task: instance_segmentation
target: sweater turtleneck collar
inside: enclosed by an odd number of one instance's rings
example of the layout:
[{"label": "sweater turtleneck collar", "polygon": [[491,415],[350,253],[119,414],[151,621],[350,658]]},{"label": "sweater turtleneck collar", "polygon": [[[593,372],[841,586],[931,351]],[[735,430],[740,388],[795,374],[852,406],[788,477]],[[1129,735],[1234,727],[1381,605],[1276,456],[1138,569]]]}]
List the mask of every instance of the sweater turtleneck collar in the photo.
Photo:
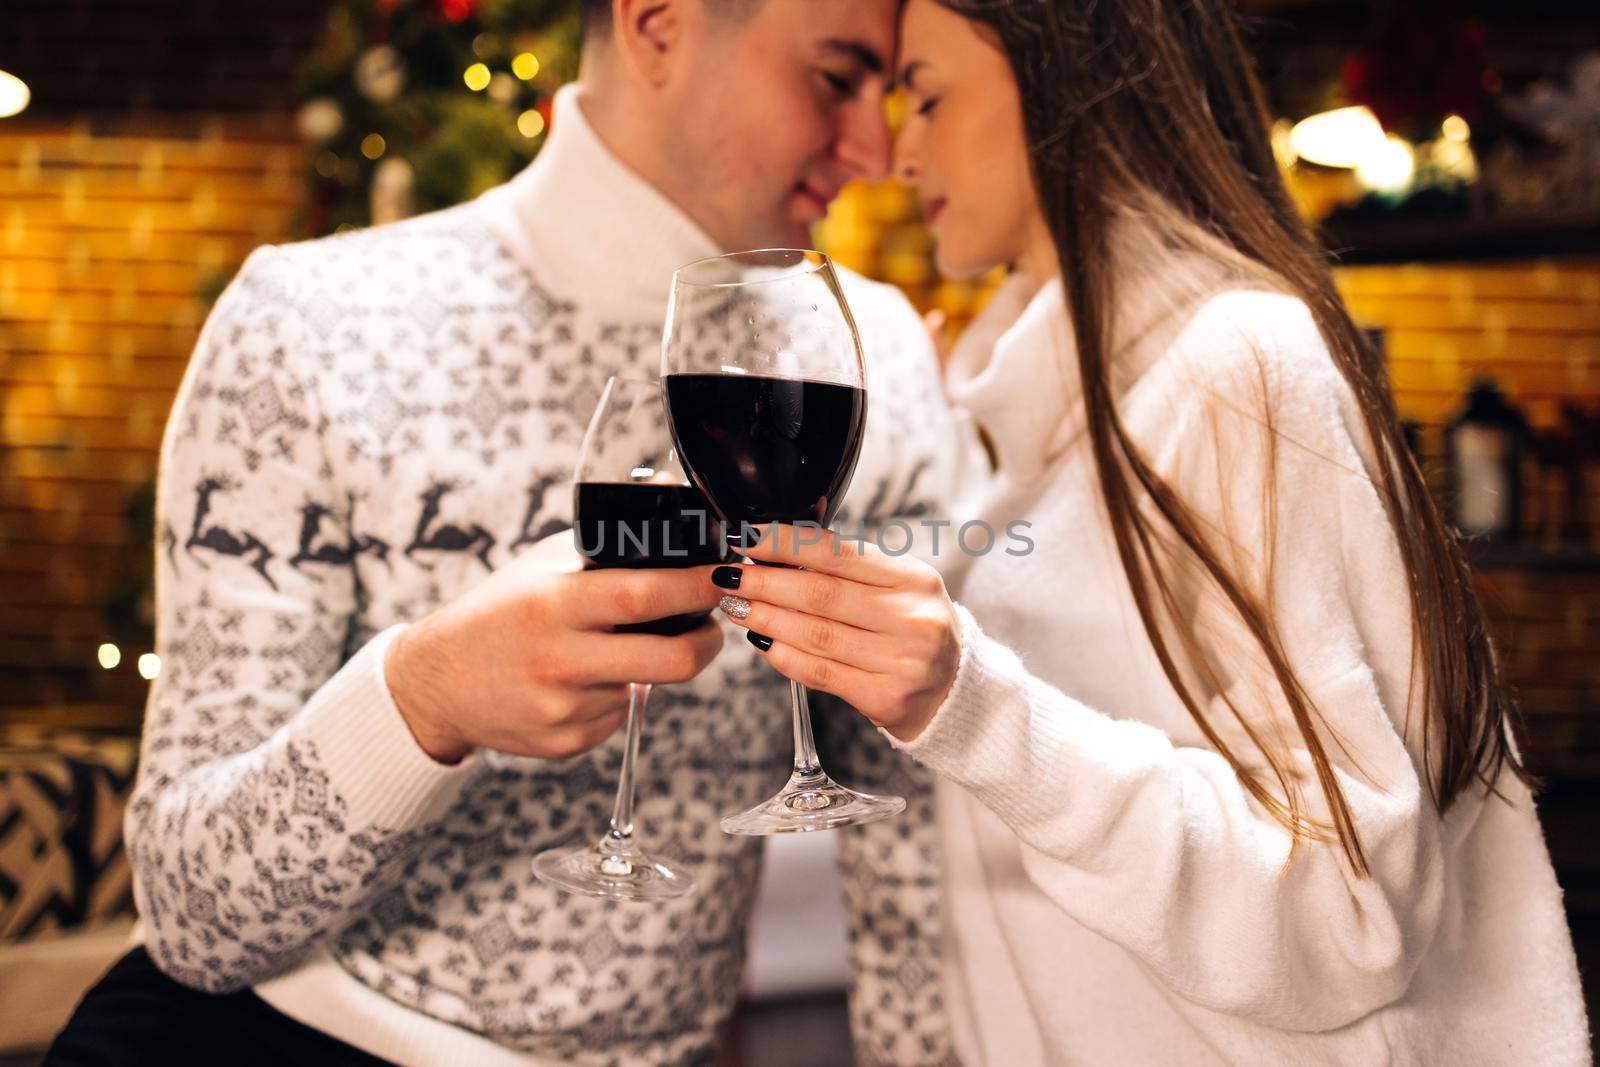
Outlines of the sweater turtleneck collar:
[{"label": "sweater turtleneck collar", "polygon": [[[979,317],[953,353],[947,380],[952,401],[972,415],[993,441],[1000,475],[1013,485],[1028,485],[1050,467],[1084,428],[1081,380],[1074,330],[1059,275],[1040,287],[1017,278],[1007,281]],[[1172,251],[1152,235],[1119,226],[1118,292],[1111,336],[1112,392],[1119,400],[1161,356],[1202,301],[1230,287],[1228,268],[1197,254]]]},{"label": "sweater turtleneck collar", "polygon": [[490,224],[552,294],[607,315],[656,319],[664,314],[673,272],[684,264],[723,251],[685,212],[609,150],[583,114],[577,83],[557,91],[548,139],[535,160],[509,182],[485,194],[482,200]]}]

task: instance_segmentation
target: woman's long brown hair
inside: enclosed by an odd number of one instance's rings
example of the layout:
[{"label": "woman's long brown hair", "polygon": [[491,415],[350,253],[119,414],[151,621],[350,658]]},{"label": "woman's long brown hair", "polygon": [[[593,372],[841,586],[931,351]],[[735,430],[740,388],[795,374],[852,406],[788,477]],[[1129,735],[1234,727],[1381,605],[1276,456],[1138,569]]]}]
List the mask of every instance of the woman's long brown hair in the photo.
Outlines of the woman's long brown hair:
[{"label": "woman's long brown hair", "polygon": [[[1381,357],[1355,326],[1333,284],[1329,264],[1290,200],[1270,146],[1262,93],[1244,46],[1232,0],[940,0],[997,36],[1018,81],[1035,189],[1058,253],[1080,364],[1087,432],[1120,558],[1148,637],[1174,689],[1212,746],[1231,764],[1246,789],[1299,839],[1336,837],[1357,874],[1369,873],[1360,838],[1322,738],[1326,725],[1290,665],[1268,605],[1233,572],[1187,506],[1140,455],[1119,418],[1111,375],[1112,325],[1118,300],[1114,220],[1130,210],[1160,227],[1165,238],[1239,264],[1305,302],[1356,400],[1376,456],[1375,485],[1396,535],[1408,584],[1413,626],[1412,696],[1420,696],[1422,761],[1431,796],[1441,812],[1476,781],[1492,790],[1504,769],[1531,784],[1507,733],[1515,710],[1501,679],[1456,537],[1440,517],[1403,437]],[[1233,716],[1271,768],[1277,792],[1251,772],[1209,721],[1163,631],[1169,628],[1203,681],[1217,673],[1176,611],[1174,577],[1163,564],[1162,546],[1172,539],[1224,597],[1268,662],[1318,778],[1328,813],[1326,820],[1309,818],[1281,753],[1258,734],[1230,699]]]}]

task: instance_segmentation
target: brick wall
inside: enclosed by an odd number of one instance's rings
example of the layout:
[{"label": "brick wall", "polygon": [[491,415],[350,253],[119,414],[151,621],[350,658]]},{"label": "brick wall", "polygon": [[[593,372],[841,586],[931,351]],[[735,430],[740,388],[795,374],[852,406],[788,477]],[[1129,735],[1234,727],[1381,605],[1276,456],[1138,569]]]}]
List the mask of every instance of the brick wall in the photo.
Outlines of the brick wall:
[{"label": "brick wall", "polygon": [[34,95],[23,114],[0,121],[0,707],[100,700],[105,709],[53,710],[51,722],[136,722],[144,688],[134,661],[145,648],[127,647],[116,671],[94,666],[100,640],[119,637],[106,602],[136,585],[148,527],[123,512],[146,496],[167,411],[211,299],[254,245],[290,234],[302,187],[300,149],[289,122],[295,73],[330,8],[326,0],[280,0],[259,4],[212,0],[7,0],[0,38],[0,68],[24,78]]},{"label": "brick wall", "polygon": [[[1463,390],[1479,375],[1491,376],[1539,429],[1550,429],[1559,422],[1562,401],[1600,411],[1600,260],[1562,260],[1499,264],[1445,264],[1350,267],[1338,272],[1339,285],[1360,323],[1383,328],[1396,400],[1403,415],[1424,424],[1424,452],[1435,475],[1442,446],[1438,427],[1460,404]],[[1547,774],[1600,779],[1600,588],[1600,479],[1591,475],[1588,493],[1590,522],[1588,546],[1552,546],[1542,533],[1525,550],[1478,555],[1477,587],[1490,617],[1506,674],[1523,704],[1530,758]]]},{"label": "brick wall", "polygon": [[271,0],[262,4],[232,0],[5,0],[0,38],[0,68],[22,77],[33,89],[34,103],[28,114],[58,116],[222,112],[249,114],[289,107],[295,70],[332,5],[326,0]]},{"label": "brick wall", "polygon": [[1427,423],[1446,419],[1459,404],[1463,387],[1478,373],[1493,376],[1539,425],[1553,425],[1562,399],[1600,405],[1600,260],[1577,259],[1478,265],[1454,263],[1343,268],[1339,273],[1340,286],[1353,313],[1362,324],[1384,327],[1392,383],[1403,414]]},{"label": "brick wall", "polygon": [[134,647],[116,671],[91,670],[98,644],[110,635],[103,606],[146,534],[122,513],[154,476],[161,431],[209,301],[253,246],[288,235],[302,188],[300,149],[282,118],[143,119],[136,123],[28,121],[26,115],[0,124],[0,588],[0,705],[93,699],[139,703]]},{"label": "brick wall", "polygon": [[1477,567],[1476,586],[1490,620],[1506,677],[1514,688],[1523,712],[1524,737],[1529,760],[1543,775],[1600,782],[1600,655],[1600,573],[1559,570],[1544,572],[1516,567],[1492,568]]}]

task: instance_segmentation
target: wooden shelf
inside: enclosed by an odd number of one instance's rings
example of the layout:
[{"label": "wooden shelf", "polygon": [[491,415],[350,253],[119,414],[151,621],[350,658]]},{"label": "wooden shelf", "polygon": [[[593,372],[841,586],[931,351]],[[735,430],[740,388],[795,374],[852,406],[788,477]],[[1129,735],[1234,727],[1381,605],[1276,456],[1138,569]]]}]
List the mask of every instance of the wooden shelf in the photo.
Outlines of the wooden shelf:
[{"label": "wooden shelf", "polygon": [[1325,223],[1321,228],[1324,244],[1341,265],[1353,265],[1456,260],[1484,261],[1554,256],[1600,255],[1600,213],[1579,215],[1492,219],[1449,217],[1370,219]]},{"label": "wooden shelf", "polygon": [[1484,541],[1466,541],[1463,546],[1468,563],[1476,570],[1485,572],[1512,571],[1547,573],[1600,573],[1600,549],[1583,546],[1575,546],[1548,548],[1525,544]]},{"label": "wooden shelf", "polygon": [[54,704],[50,705],[28,705],[0,707],[0,730],[8,726],[71,730],[113,734],[136,734],[143,716],[142,706],[131,704]]}]

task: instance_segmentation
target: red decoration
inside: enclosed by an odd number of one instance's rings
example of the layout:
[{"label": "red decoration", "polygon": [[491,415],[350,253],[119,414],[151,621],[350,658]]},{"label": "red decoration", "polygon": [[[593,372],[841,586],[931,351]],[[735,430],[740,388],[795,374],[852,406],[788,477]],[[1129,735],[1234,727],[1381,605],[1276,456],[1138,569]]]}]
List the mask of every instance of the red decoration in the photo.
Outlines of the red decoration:
[{"label": "red decoration", "polygon": [[1353,103],[1368,105],[1388,131],[1422,134],[1431,132],[1445,116],[1455,112],[1470,121],[1480,116],[1488,71],[1485,55],[1483,29],[1479,23],[1463,18],[1452,4],[1424,4],[1397,9],[1379,25],[1372,38],[1343,64],[1342,82]]},{"label": "red decoration", "polygon": [[437,7],[441,14],[451,23],[460,23],[477,14],[481,0],[437,0]]}]

